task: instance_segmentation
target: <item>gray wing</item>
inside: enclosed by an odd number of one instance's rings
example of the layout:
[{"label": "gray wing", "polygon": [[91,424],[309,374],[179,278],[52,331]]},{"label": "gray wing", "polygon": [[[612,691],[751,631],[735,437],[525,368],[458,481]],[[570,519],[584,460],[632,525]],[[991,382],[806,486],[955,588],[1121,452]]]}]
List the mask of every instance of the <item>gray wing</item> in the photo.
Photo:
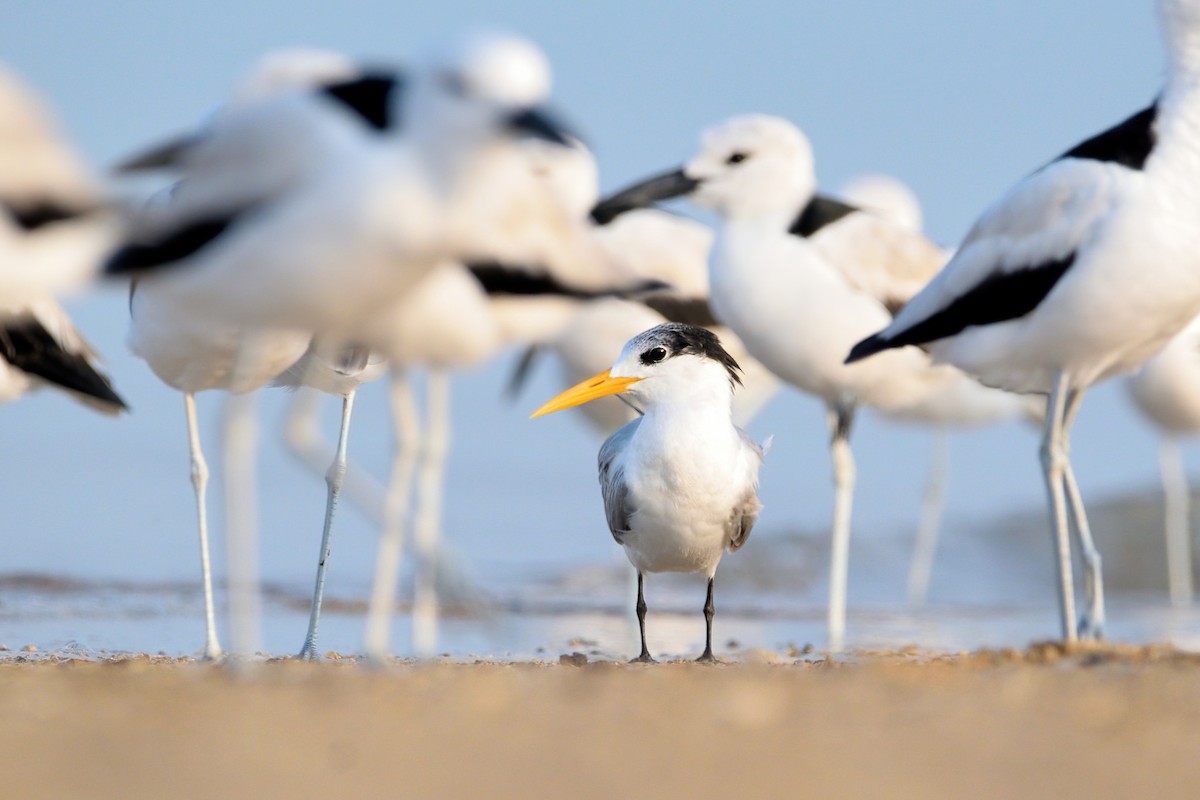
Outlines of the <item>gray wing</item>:
[{"label": "gray wing", "polygon": [[[732,510],[726,529],[729,553],[735,552],[746,542],[763,506],[757,497],[757,479]],[[763,447],[756,442],[744,431],[739,428],[738,431],[742,441],[757,457],[761,463],[765,453]]]},{"label": "gray wing", "polygon": [[630,530],[629,526],[630,518],[635,510],[632,506],[623,471],[617,462],[619,456],[625,449],[641,422],[640,416],[620,428],[605,441],[600,450],[598,457],[599,479],[608,527],[617,543],[622,543],[622,536]]}]

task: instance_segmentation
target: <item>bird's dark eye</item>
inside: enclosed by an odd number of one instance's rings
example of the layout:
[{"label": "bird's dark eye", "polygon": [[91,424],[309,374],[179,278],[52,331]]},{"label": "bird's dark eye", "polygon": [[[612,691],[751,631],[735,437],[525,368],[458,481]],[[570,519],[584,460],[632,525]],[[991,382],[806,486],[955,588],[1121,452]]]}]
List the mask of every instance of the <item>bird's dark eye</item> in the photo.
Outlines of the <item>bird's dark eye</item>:
[{"label": "bird's dark eye", "polygon": [[732,165],[740,163],[746,160],[749,156],[748,154],[741,152],[733,152],[726,160],[726,164]]},{"label": "bird's dark eye", "polygon": [[644,352],[641,356],[641,360],[644,364],[648,365],[660,362],[667,356],[667,351],[662,347],[655,347]]}]

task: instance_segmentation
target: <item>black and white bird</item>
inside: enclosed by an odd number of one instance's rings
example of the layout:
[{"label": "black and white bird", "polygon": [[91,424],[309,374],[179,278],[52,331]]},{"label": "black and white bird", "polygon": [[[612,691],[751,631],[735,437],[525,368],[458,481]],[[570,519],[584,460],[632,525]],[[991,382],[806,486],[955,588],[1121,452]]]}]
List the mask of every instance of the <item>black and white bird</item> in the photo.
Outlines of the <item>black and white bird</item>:
[{"label": "black and white bird", "polygon": [[[195,493],[206,623],[204,658],[217,659],[223,654],[217,631],[207,518],[207,487],[210,473],[202,448],[195,394],[216,389],[238,396],[254,392],[275,381],[290,386],[309,385],[344,396],[342,437],[327,476],[329,495],[309,631],[300,656],[315,658],[316,629],[333,516],[345,463],[345,438],[356,382],[347,390],[338,376],[360,372],[341,364],[340,353],[332,355],[328,364],[320,359],[309,330],[275,328],[231,322],[194,303],[188,294],[175,290],[171,276],[134,282],[129,295],[130,327],[126,342],[133,354],[144,360],[159,379],[184,395],[193,488]],[[285,51],[266,55],[236,86],[227,105],[218,111],[216,123],[148,150],[126,162],[119,170],[125,173],[164,169],[184,181],[196,180],[195,170],[202,170],[210,139],[220,140],[220,118],[253,113],[257,104],[269,104],[287,92],[315,91],[322,86],[339,86],[359,76],[349,60],[325,51]],[[239,424],[245,429],[246,421],[227,416],[222,449],[228,471],[248,473],[249,467],[227,460],[242,450],[230,440]],[[175,193],[188,190],[178,184],[152,198],[142,215],[152,218],[175,202]]]},{"label": "black and white bird", "polygon": [[722,556],[743,546],[762,508],[757,495],[758,475],[765,451],[731,421],[731,396],[739,381],[739,367],[710,330],[671,322],[651,328],[628,341],[612,368],[560,394],[533,413],[536,417],[616,393],[628,393],[646,412],[611,435],[601,448],[598,463],[601,488],[609,531],[624,549],[638,576],[637,614],[642,646],[636,661],[653,662],[646,641],[643,578],[645,572],[700,572],[708,578],[705,606],[706,644],[699,661],[716,661],[712,651],[713,579]]},{"label": "black and white bird", "polygon": [[232,103],[216,112],[204,129],[131,161],[131,167],[174,165],[182,176],[166,203],[154,204],[138,217],[128,242],[107,261],[109,274],[139,274],[147,281],[170,278],[170,290],[216,318],[239,324],[310,331],[353,339],[364,319],[383,312],[448,255],[471,252],[476,242],[467,234],[494,222],[479,219],[476,180],[494,147],[519,135],[542,135],[566,142],[562,134],[537,107],[549,90],[548,66],[534,45],[511,36],[492,34],[472,37],[432,54],[406,81],[404,92],[395,91],[399,78],[359,77],[336,83],[251,93],[252,101]]},{"label": "black and white bird", "polygon": [[77,330],[57,302],[47,297],[40,300],[15,303],[0,302],[0,402],[12,401],[31,390],[49,386],[64,390],[75,399],[96,410],[112,415],[127,410],[126,404],[115,392],[108,377],[98,370],[99,355]]},{"label": "black and white bird", "polygon": [[735,332],[752,355],[783,380],[824,401],[828,410],[835,484],[828,619],[830,649],[841,650],[844,640],[849,541],[855,467],[848,439],[856,410],[865,405],[897,419],[946,424],[965,423],[995,415],[993,407],[1010,408],[1015,398],[981,386],[953,368],[932,366],[920,350],[897,352],[880,361],[848,367],[842,363],[847,348],[883,323],[942,266],[941,250],[918,233],[817,192],[812,149],[805,135],[787,120],[767,115],[746,115],[725,121],[703,133],[699,151],[683,168],[624,189],[596,206],[592,215],[599,221],[681,194],[722,217],[709,261],[712,308],[716,318]]},{"label": "black and white bird", "polygon": [[[196,312],[176,295],[162,290],[162,281],[151,281],[132,285],[129,302],[130,324],[126,342],[131,353],[144,361],[162,382],[183,394],[190,458],[190,477],[195,497],[206,625],[203,657],[217,660],[224,654],[218,637],[208,531],[207,490],[210,472],[203,452],[195,395],[202,392],[220,389],[235,395],[253,392],[265,386],[304,355],[312,335],[302,331],[254,329],[212,319],[211,315]],[[225,455],[236,450],[229,446],[230,428],[225,427]]]},{"label": "black and white bird", "polygon": [[[475,238],[496,221],[478,218],[478,178],[493,151],[519,135],[539,135],[567,141],[537,108],[549,90],[549,68],[537,47],[515,37],[486,33],[436,52],[413,72],[404,92],[396,92],[397,80],[365,75],[314,87],[288,73],[218,111],[200,133],[183,137],[130,162],[132,167],[173,166],[182,176],[164,203],[147,206],[128,242],[108,260],[108,272],[136,274],[197,317],[265,332],[281,330],[314,333],[329,343],[364,345],[386,357],[388,352],[362,336],[448,256],[474,252]],[[505,187],[497,186],[493,197],[503,197]],[[526,226],[538,231],[536,218]]]},{"label": "black and white bird", "polygon": [[1124,380],[1125,389],[1143,417],[1157,429],[1159,436],[1159,458],[1164,497],[1164,527],[1169,595],[1174,606],[1186,606],[1192,602],[1193,592],[1190,496],[1191,492],[1182,456],[1181,442],[1200,434],[1200,320],[1196,320],[1177,335],[1159,352]]},{"label": "black and white bird", "polygon": [[[1169,61],[1167,84],[1153,105],[1072,148],[1021,181],[978,219],[945,269],[881,330],[853,347],[847,361],[855,363],[881,352],[904,352],[906,345],[924,345],[937,361],[953,364],[994,386],[1049,395],[1041,453],[1054,537],[1063,639],[1101,636],[1104,627],[1104,605],[1100,555],[1093,542],[1069,457],[1069,432],[1088,386],[1139,365],[1200,312],[1200,153],[1200,0],[1160,0],[1160,8]],[[1073,520],[1086,568],[1087,612],[1076,621],[1069,538]]]},{"label": "black and white bird", "polygon": [[7,303],[40,302],[46,298],[82,288],[97,275],[103,254],[119,239],[122,221],[117,209],[106,198],[99,181],[59,130],[48,107],[16,76],[0,65],[0,299]]},{"label": "black and white bird", "polygon": [[18,77],[0,65],[0,402],[15,399],[29,390],[48,385],[65,389],[75,398],[108,414],[127,408],[97,368],[98,354],[80,335],[53,296],[81,288],[96,275],[102,256],[120,235],[120,218],[105,198],[99,182],[59,130],[48,107]]}]

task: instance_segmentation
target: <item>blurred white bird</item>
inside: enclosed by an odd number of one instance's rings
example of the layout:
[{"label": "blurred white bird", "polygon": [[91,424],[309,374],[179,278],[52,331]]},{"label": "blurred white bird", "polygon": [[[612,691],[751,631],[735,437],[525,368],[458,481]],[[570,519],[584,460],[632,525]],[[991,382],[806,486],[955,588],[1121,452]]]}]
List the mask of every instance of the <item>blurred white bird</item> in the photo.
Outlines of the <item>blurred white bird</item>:
[{"label": "blurred white bird", "polygon": [[103,198],[99,182],[60,133],[48,109],[18,77],[0,65],[0,401],[12,400],[32,389],[51,384],[63,388],[79,400],[108,414],[127,409],[123,401],[113,392],[109,380],[95,369],[98,354],[81,336],[52,295],[80,288],[96,274],[102,253],[119,235],[119,219]]},{"label": "blurred white bird", "polygon": [[[133,160],[132,166],[172,165],[183,175],[167,202],[149,207],[130,242],[108,260],[109,273],[146,273],[145,283],[161,281],[162,291],[210,319],[257,329],[315,331],[331,342],[359,342],[372,317],[383,314],[454,249],[470,253],[470,245],[453,237],[474,215],[463,208],[461,188],[490,146],[519,132],[562,137],[533,106],[549,88],[544,59],[534,46],[512,37],[488,35],[434,55],[417,71],[399,99],[386,81],[364,77],[314,89],[302,87],[255,94],[253,101],[219,110],[205,130]],[[404,106],[403,131],[393,131],[392,105]]]},{"label": "blurred white bird", "polygon": [[[1167,84],[1155,103],[1112,128],[1077,145],[1016,185],[979,218],[946,268],[883,329],[854,346],[847,360],[851,362],[910,344],[926,344],[935,359],[959,366],[989,384],[1017,391],[1049,393],[1041,453],[1055,546],[1063,640],[1103,635],[1104,609],[1100,555],[1092,540],[1069,458],[1069,431],[1087,387],[1140,364],[1195,318],[1200,310],[1200,174],[1200,58],[1200,0],[1161,0],[1160,6],[1169,60]],[[1076,626],[1070,544],[1071,517],[1083,551],[1088,609]]]},{"label": "blurred white bird", "polygon": [[[713,310],[717,319],[735,331],[751,353],[780,378],[825,401],[828,409],[835,484],[828,626],[830,649],[841,650],[844,638],[848,550],[855,467],[848,443],[854,412],[863,404],[898,419],[959,423],[971,419],[990,404],[1010,404],[1013,399],[979,385],[952,368],[930,366],[927,356],[914,350],[891,354],[887,360],[852,368],[842,364],[845,350],[865,332],[885,323],[941,266],[942,252],[922,236],[881,217],[817,194],[812,152],[807,139],[793,124],[777,117],[754,115],[733,118],[703,133],[700,151],[681,169],[634,185],[597,205],[593,216],[608,220],[626,211],[681,195],[723,217],[709,262]],[[945,399],[948,392],[963,396],[951,404]]]},{"label": "blurred white bird", "polygon": [[[307,348],[312,335],[305,332],[255,330],[214,320],[208,315],[196,312],[176,295],[163,291],[161,280],[132,285],[129,305],[131,321],[126,343],[132,353],[145,361],[159,379],[183,394],[191,463],[190,475],[195,494],[206,620],[204,658],[215,659],[222,655],[215,619],[215,609],[207,523],[207,489],[209,470],[203,454],[194,395],[205,390],[220,389],[237,394],[257,391],[299,359]],[[231,429],[226,426],[224,454],[236,451],[230,445]]]},{"label": "blurred white bird", "polygon": [[1145,418],[1157,428],[1159,435],[1159,457],[1165,504],[1164,511],[1169,595],[1174,605],[1183,606],[1190,604],[1193,594],[1192,558],[1190,514],[1190,489],[1180,449],[1181,440],[1200,433],[1200,319],[1194,321],[1167,343],[1163,349],[1125,379],[1124,384],[1131,399]]},{"label": "blurred white bird", "polygon": [[[195,492],[206,612],[205,658],[219,658],[222,653],[216,629],[214,600],[208,542],[206,493],[209,471],[202,452],[194,395],[203,390],[223,389],[237,395],[256,391],[292,368],[283,382],[292,384],[309,380],[320,388],[347,396],[344,422],[348,424],[351,395],[340,386],[321,385],[328,371],[322,362],[314,363],[311,332],[235,324],[192,302],[190,296],[174,291],[171,274],[164,280],[149,279],[131,287],[130,305],[131,321],[128,344],[132,353],[145,360],[161,381],[184,393],[191,460],[191,477]],[[357,77],[351,63],[336,54],[319,51],[290,51],[268,55],[240,82],[210,128],[179,137],[126,161],[121,170],[127,172],[168,167],[189,182],[198,169],[202,180],[206,153],[222,118],[241,112],[253,114],[256,104],[269,104],[286,92],[311,91]],[[310,630],[300,655],[311,659],[316,656],[315,635],[333,514],[340,485],[339,463],[344,464],[344,436],[327,477],[330,485]],[[250,465],[228,461],[244,450],[243,443],[233,441],[236,431],[248,423],[231,414],[226,419],[222,452],[227,460],[226,480],[232,482],[252,471]],[[150,218],[169,209],[186,186],[176,185],[152,199],[143,215]],[[303,377],[294,371],[298,362],[304,369]],[[231,486],[235,499],[243,487]]]},{"label": "blurred white bird", "polygon": [[99,182],[58,130],[50,112],[17,77],[0,65],[0,297],[5,303],[42,302],[50,296],[80,288],[97,274],[103,253],[114,244],[120,234],[120,217],[104,196]]},{"label": "blurred white bird", "polygon": [[726,550],[733,552],[743,546],[762,508],[757,496],[758,474],[765,451],[730,420],[732,391],[739,382],[739,367],[712,332],[695,326],[663,323],[629,340],[612,367],[553,398],[534,413],[534,417],[582,404],[606,395],[628,392],[646,412],[610,436],[600,450],[598,462],[601,491],[609,530],[637,571],[638,589],[636,609],[642,646],[636,662],[654,662],[645,640],[644,572],[700,572],[707,577],[705,649],[697,661],[712,662],[713,584],[716,569]]}]

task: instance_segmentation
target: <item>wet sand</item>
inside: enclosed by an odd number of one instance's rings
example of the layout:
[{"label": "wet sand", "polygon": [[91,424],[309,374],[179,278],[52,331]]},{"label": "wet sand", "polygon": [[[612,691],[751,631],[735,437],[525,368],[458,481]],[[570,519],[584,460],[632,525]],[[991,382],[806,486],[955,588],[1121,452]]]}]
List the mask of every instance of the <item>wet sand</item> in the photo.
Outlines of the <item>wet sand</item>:
[{"label": "wet sand", "polygon": [[141,657],[105,662],[8,659],[0,665],[0,781],[10,797],[544,797],[819,797],[926,798],[1194,796],[1200,773],[1200,657],[1164,648],[1037,648],[934,658],[911,652],[857,655],[850,663],[758,653],[740,663],[711,667],[688,664],[403,664],[381,671],[347,660],[318,664],[265,662],[246,675],[199,662]]}]

